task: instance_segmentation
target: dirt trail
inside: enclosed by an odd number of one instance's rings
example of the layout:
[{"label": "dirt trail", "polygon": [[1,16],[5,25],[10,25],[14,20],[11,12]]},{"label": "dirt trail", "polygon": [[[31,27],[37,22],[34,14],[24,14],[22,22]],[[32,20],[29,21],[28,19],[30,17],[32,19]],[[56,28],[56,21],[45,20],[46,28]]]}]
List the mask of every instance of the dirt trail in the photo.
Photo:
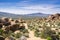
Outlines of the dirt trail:
[{"label": "dirt trail", "polygon": [[30,31],[28,28],[29,34],[29,38],[26,39],[29,40],[46,40],[44,39],[40,39],[42,38],[36,37],[34,35],[34,31]]},{"label": "dirt trail", "polygon": [[34,31],[32,31],[29,29],[28,28],[27,24],[25,22],[25,27],[28,29],[29,33],[29,38],[26,39],[29,40],[45,40],[47,39],[42,39],[38,37],[35,37],[34,35]]}]

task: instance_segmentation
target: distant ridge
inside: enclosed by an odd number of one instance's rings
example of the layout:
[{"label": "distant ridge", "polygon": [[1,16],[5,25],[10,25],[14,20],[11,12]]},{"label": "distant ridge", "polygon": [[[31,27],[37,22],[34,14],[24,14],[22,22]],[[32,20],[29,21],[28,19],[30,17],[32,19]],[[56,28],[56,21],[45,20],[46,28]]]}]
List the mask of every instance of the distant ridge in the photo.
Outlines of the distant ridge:
[{"label": "distant ridge", "polygon": [[0,17],[6,17],[17,18],[21,18],[19,17],[23,18],[27,17],[25,18],[36,17],[45,17],[51,15],[49,14],[37,13],[27,14],[23,15],[15,14],[4,12],[0,12]]},{"label": "distant ridge", "polygon": [[32,16],[43,17],[49,16],[50,14],[38,13],[31,13],[33,14],[28,14],[28,16]]}]

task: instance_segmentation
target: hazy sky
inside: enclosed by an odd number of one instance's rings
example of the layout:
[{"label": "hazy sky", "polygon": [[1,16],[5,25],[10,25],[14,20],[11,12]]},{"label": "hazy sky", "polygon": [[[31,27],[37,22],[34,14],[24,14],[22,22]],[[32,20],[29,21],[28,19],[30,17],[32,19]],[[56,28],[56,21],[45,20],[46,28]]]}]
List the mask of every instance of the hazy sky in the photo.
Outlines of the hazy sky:
[{"label": "hazy sky", "polygon": [[2,12],[6,12],[18,14],[25,14],[36,13],[40,13],[38,12],[43,13],[49,14],[56,13],[60,13],[60,0],[0,0],[0,11]]}]

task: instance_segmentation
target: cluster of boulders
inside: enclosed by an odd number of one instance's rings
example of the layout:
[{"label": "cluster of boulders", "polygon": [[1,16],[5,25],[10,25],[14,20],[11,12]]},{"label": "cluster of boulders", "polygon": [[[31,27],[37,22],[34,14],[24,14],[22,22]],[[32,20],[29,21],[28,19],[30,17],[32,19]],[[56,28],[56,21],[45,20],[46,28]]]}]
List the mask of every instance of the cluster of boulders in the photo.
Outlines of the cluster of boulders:
[{"label": "cluster of boulders", "polygon": [[59,19],[60,21],[60,14],[58,13],[50,15],[47,19],[48,21],[55,20]]},{"label": "cluster of boulders", "polygon": [[[15,31],[21,29],[21,28],[25,28],[25,26],[23,25],[23,23],[25,23],[24,21],[14,20],[13,19],[9,19],[9,18],[2,18],[0,19],[0,29],[6,30],[5,31],[8,31],[10,30],[14,32]],[[22,24],[22,25],[21,25]]]},{"label": "cluster of boulders", "polygon": [[[0,18],[0,29],[4,30],[5,33],[9,33],[9,31],[11,31],[15,33],[17,32],[17,33],[21,32],[18,30],[25,28],[24,22],[25,23],[27,23],[23,20],[18,20],[14,19],[16,20],[9,18],[7,18],[3,17],[5,18]],[[0,38],[1,40],[5,40],[5,38],[1,37]]]}]

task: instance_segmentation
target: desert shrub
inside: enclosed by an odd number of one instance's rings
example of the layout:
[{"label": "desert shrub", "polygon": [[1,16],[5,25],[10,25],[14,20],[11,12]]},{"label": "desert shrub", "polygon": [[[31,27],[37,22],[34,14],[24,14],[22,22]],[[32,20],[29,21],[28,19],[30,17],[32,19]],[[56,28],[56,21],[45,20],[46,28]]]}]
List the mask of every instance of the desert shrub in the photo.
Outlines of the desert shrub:
[{"label": "desert shrub", "polygon": [[20,33],[18,33],[14,35],[16,37],[14,38],[19,38],[23,35]]},{"label": "desert shrub", "polygon": [[57,33],[60,35],[60,32]]},{"label": "desert shrub", "polygon": [[2,35],[4,38],[9,37],[11,36],[12,32],[13,31],[8,31],[8,32],[7,34],[4,30],[4,33]]},{"label": "desert shrub", "polygon": [[56,33],[49,28],[51,27],[45,27],[41,33],[41,37],[44,38],[46,38]]},{"label": "desert shrub", "polygon": [[60,26],[60,22],[59,21],[58,26]]},{"label": "desert shrub", "polygon": [[1,29],[0,30],[0,35],[2,35],[4,31]]},{"label": "desert shrub", "polygon": [[51,37],[47,37],[47,40],[52,40],[52,38]]},{"label": "desert shrub", "polygon": [[20,31],[22,32],[24,36],[29,37],[29,33],[27,29],[21,29]]},{"label": "desert shrub", "polygon": [[20,26],[19,30],[21,30],[21,31],[25,29],[25,26]]},{"label": "desert shrub", "polygon": [[43,32],[42,32],[40,37],[43,38],[47,38],[48,35]]},{"label": "desert shrub", "polygon": [[14,37],[15,37],[15,33],[10,34]]},{"label": "desert shrub", "polygon": [[39,29],[37,29],[34,31],[34,35],[37,37],[40,37],[40,33]]},{"label": "desert shrub", "polygon": [[34,30],[34,27],[32,26],[28,26],[28,27],[30,30]]},{"label": "desert shrub", "polygon": [[27,29],[23,29],[25,30],[19,30],[24,33],[29,33]]}]

